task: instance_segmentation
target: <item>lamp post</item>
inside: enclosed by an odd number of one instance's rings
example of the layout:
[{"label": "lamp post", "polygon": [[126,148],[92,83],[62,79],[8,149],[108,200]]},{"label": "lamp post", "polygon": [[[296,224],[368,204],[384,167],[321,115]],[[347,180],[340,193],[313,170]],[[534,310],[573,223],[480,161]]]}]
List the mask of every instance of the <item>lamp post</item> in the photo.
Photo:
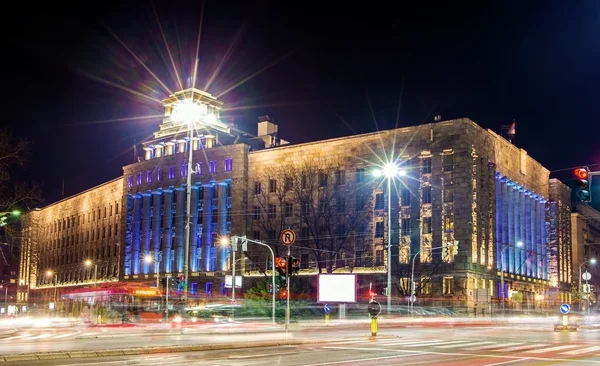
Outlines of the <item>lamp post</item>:
[{"label": "lamp post", "polygon": [[[593,265],[598,261],[594,258],[590,258],[592,259],[584,259],[583,264],[582,262],[579,266],[578,288],[578,291],[581,297],[582,287],[582,282],[581,284],[582,275],[581,271],[582,267],[588,263],[592,265]],[[587,286],[589,277],[586,277],[586,288]],[[579,305],[580,311],[582,307],[581,304],[581,300]],[[588,311],[589,309],[589,297],[588,299]]]},{"label": "lamp post", "polygon": [[93,262],[92,261],[91,259],[87,259],[84,263],[86,267],[91,268],[92,262],[94,265],[94,278],[93,276],[94,287],[97,287],[97,263]]},{"label": "lamp post", "polygon": [[144,261],[148,264],[154,263],[154,270],[156,278],[156,288],[159,289],[159,266],[160,260],[154,260],[154,259],[151,254],[147,254],[144,258]]},{"label": "lamp post", "polygon": [[522,241],[518,241],[515,245],[510,244],[506,244],[502,247],[500,252],[501,262],[501,294],[502,308],[504,311],[505,307],[505,296],[504,275],[504,252],[507,248],[512,247],[520,247],[524,246]]},{"label": "lamp post", "polygon": [[5,317],[8,317],[8,304],[7,306],[8,300],[8,286],[4,285],[0,285],[0,288],[4,288],[5,290],[5,298],[4,296],[5,304]]},{"label": "lamp post", "polygon": [[[268,245],[259,241],[251,240],[252,239],[243,238],[242,240],[263,246],[267,247],[271,254],[272,262],[272,321],[275,325],[276,320],[275,319],[276,297],[275,274],[275,257],[273,249]],[[241,250],[245,251],[245,249]],[[289,293],[288,291],[288,295],[289,297]]]},{"label": "lamp post", "polygon": [[193,96],[189,99],[185,99],[181,100],[175,105],[170,119],[175,122],[179,122],[187,124],[188,130],[188,158],[186,186],[186,216],[184,238],[184,261],[183,265],[184,281],[183,297],[187,301],[188,290],[189,260],[191,208],[191,189],[193,166],[193,131],[195,123],[203,120],[209,123],[217,120],[217,116],[213,113],[207,112],[206,105],[201,104],[194,101]]},{"label": "lamp post", "polygon": [[54,305],[54,310],[56,315],[57,305],[57,274],[52,271],[53,270],[49,270],[46,272],[46,276],[49,277],[55,276],[54,277],[54,299],[53,297]]},{"label": "lamp post", "polygon": [[391,181],[394,177],[406,175],[406,171],[399,169],[396,163],[387,163],[382,169],[378,169],[373,171],[374,176],[378,177],[384,175],[387,181],[388,210],[388,226],[387,249],[387,286],[386,290],[387,300],[387,313],[391,314],[391,303],[392,281],[391,277],[392,267],[391,244],[391,234],[392,236],[391,227]]},{"label": "lamp post", "polygon": [[414,284],[414,267],[416,258],[421,252],[426,251],[432,251],[437,249],[441,249],[457,245],[453,243],[449,243],[441,246],[424,249],[418,251],[413,255],[411,269],[410,286],[409,307],[409,311],[412,315],[412,311],[414,303],[414,297],[413,299],[415,289]]}]

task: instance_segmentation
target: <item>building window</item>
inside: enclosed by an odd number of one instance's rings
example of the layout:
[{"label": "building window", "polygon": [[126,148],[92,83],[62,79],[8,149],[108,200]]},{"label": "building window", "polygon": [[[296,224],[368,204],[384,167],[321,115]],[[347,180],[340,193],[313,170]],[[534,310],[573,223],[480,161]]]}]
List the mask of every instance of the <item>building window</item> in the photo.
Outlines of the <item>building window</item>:
[{"label": "building window", "polygon": [[302,189],[306,189],[308,185],[308,179],[306,175],[302,175],[301,180],[301,187]]},{"label": "building window", "polygon": [[376,250],[375,261],[375,266],[383,266],[384,264],[384,255],[383,250]]},{"label": "building window", "polygon": [[217,161],[215,160],[213,160],[209,162],[209,173],[216,173],[217,171]]},{"label": "building window", "polygon": [[136,178],[136,182],[138,186],[142,184],[142,173],[140,172],[138,172]]},{"label": "building window", "polygon": [[259,220],[260,218],[261,208],[259,206],[255,206],[253,212],[253,219],[255,220]]},{"label": "building window", "polygon": [[290,177],[285,177],[284,184],[284,192],[287,192],[292,190],[293,184],[293,179]]},{"label": "building window", "polygon": [[356,171],[356,182],[364,182],[365,180],[365,169],[363,168],[357,168]]},{"label": "building window", "polygon": [[276,192],[277,186],[277,181],[274,179],[269,179],[269,192],[272,193]]},{"label": "building window", "polygon": [[427,186],[422,188],[422,203],[424,204],[428,204],[432,203],[431,190],[431,186]]},{"label": "building window", "polygon": [[268,208],[268,217],[269,219],[273,219],[276,218],[276,206],[272,204],[269,204],[267,210]]},{"label": "building window", "polygon": [[384,236],[384,223],[382,222],[376,222],[375,225],[375,237],[378,238],[383,238]]},{"label": "building window", "polygon": [[157,169],[157,181],[162,181],[162,170],[159,166]]},{"label": "building window", "polygon": [[285,211],[285,217],[292,217],[293,211],[293,204],[288,202],[285,203],[285,208],[284,213]]},{"label": "building window", "polygon": [[454,194],[453,186],[452,184],[445,184],[444,191],[444,202],[452,202],[454,201],[453,192]]},{"label": "building window", "polygon": [[151,183],[152,181],[152,172],[151,170],[147,170],[146,173],[146,183]]},{"label": "building window", "polygon": [[224,171],[226,172],[228,172],[232,171],[232,158],[229,158],[224,160]]},{"label": "building window", "polygon": [[301,253],[300,268],[303,269],[308,269],[309,267],[309,255],[305,253],[303,253],[302,255]]},{"label": "building window", "polygon": [[336,178],[335,184],[338,185],[345,185],[345,171],[343,170],[337,170],[335,174],[335,180]]},{"label": "building window", "polygon": [[341,213],[345,212],[346,208],[346,202],[344,197],[342,196],[337,196],[336,199],[336,212]]},{"label": "building window", "polygon": [[383,193],[377,193],[375,197],[375,210],[379,210],[384,209],[384,200]]},{"label": "building window", "polygon": [[169,179],[175,179],[175,167],[169,167]]},{"label": "building window", "polygon": [[403,218],[401,221],[401,235],[410,235],[410,219],[408,218]]},{"label": "building window", "polygon": [[405,187],[401,189],[401,205],[404,206],[409,206],[410,204],[410,200],[411,194],[409,189]]},{"label": "building window", "polygon": [[364,195],[362,194],[357,194],[356,197],[356,211],[360,211],[364,209],[366,203],[366,199]]},{"label": "building window", "polygon": [[130,189],[133,185],[133,176],[129,175],[131,176],[128,176],[127,180],[128,184],[128,186]]},{"label": "building window", "polygon": [[447,233],[454,232],[454,215],[450,214],[451,215],[446,215],[444,218],[444,231]]},{"label": "building window", "polygon": [[454,155],[452,154],[445,154],[447,155],[443,155],[443,171],[452,171],[454,167]]},{"label": "building window", "polygon": [[422,173],[425,174],[430,174],[432,171],[432,157],[422,158]]},{"label": "building window", "polygon": [[181,169],[181,176],[183,177],[187,177],[188,173],[188,164],[186,163],[187,164],[182,164]]},{"label": "building window", "polygon": [[260,231],[253,231],[253,239],[256,240],[260,240]]},{"label": "building window", "polygon": [[453,295],[454,291],[454,278],[452,277],[443,277],[443,295]]},{"label": "building window", "polygon": [[261,182],[255,182],[254,187],[254,191],[255,195],[261,194]]},{"label": "building window", "polygon": [[422,220],[423,220],[422,229],[422,233],[425,234],[431,234],[432,230],[431,222],[432,218],[430,217],[423,217]]},{"label": "building window", "polygon": [[319,173],[319,187],[327,187],[328,183],[328,177],[326,173]]}]

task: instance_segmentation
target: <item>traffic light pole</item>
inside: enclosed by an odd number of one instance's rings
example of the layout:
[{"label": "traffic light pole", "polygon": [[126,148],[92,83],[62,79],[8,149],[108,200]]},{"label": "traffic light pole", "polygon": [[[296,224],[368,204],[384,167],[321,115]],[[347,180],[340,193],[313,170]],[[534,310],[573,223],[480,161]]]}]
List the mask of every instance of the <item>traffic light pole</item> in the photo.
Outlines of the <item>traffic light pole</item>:
[{"label": "traffic light pole", "polygon": [[166,279],[166,297],[165,310],[166,318],[165,323],[168,324],[169,316],[168,311],[169,293],[169,282],[170,276],[167,276]]},{"label": "traffic light pole", "polygon": [[286,282],[287,290],[286,288],[287,294],[286,292],[287,301],[286,305],[285,322],[285,329],[287,333],[289,329],[290,315],[290,279],[289,274],[290,276],[290,270],[289,259],[291,256],[291,249],[289,245],[288,247],[287,255],[286,270]]},{"label": "traffic light pole", "polygon": [[[267,244],[249,239],[244,239],[248,242],[256,244],[267,247],[269,250],[271,254],[272,260],[272,321],[274,325],[276,322],[275,312],[276,306],[276,295],[275,272],[275,257],[273,249],[268,245]],[[243,247],[241,251],[244,251]],[[288,293],[289,295],[289,290]]]}]

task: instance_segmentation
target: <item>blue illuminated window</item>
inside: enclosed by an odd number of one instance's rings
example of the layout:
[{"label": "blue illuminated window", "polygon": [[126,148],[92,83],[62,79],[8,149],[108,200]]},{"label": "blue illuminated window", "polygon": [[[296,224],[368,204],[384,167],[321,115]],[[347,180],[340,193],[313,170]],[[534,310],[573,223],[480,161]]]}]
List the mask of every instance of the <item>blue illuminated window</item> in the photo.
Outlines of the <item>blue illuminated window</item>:
[{"label": "blue illuminated window", "polygon": [[182,164],[181,169],[181,175],[182,177],[186,177],[188,173],[188,164]]},{"label": "blue illuminated window", "polygon": [[146,181],[147,183],[151,183],[152,181],[152,172],[151,170],[147,170],[146,175]]},{"label": "blue illuminated window", "polygon": [[137,185],[141,185],[142,183],[142,173],[140,172],[138,172],[136,177],[136,181]]},{"label": "blue illuminated window", "polygon": [[169,179],[175,179],[175,167],[169,167]]},{"label": "blue illuminated window", "polygon": [[224,170],[225,172],[229,172],[232,171],[232,159],[230,158],[224,160]]},{"label": "blue illuminated window", "polygon": [[217,171],[217,161],[215,160],[213,160],[209,162],[209,172],[212,173],[216,173]]},{"label": "blue illuminated window", "polygon": [[128,181],[128,186],[130,189],[133,185],[133,176],[129,175],[131,176],[128,176],[127,183]]},{"label": "blue illuminated window", "polygon": [[162,179],[162,171],[160,167],[158,167],[157,170],[157,181],[161,181]]}]

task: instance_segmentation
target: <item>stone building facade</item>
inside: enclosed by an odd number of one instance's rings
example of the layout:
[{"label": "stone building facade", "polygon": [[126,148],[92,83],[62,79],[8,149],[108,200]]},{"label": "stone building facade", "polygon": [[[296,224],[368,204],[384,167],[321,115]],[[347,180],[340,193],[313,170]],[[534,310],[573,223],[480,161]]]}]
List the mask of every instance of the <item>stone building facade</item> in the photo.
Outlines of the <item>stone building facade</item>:
[{"label": "stone building facade", "polygon": [[[36,291],[52,288],[51,277],[42,273],[52,269],[58,287],[80,285],[91,279],[81,263],[87,259],[100,265],[96,280],[152,281],[158,276],[180,276],[184,273],[188,180],[190,173],[189,228],[189,297],[201,301],[227,293],[224,279],[234,265],[241,267],[246,287],[268,270],[267,250],[251,243],[238,264],[232,262],[231,246],[220,245],[220,238],[245,235],[270,245],[281,256],[288,250],[279,243],[279,233],[288,227],[298,234],[291,253],[300,260],[300,275],[309,277],[319,272],[357,272],[361,291],[373,282],[380,291],[389,265],[394,279],[391,291],[399,302],[405,302],[413,260],[417,295],[424,302],[475,307],[475,293],[483,288],[490,298],[499,298],[500,276],[504,270],[505,296],[519,306],[538,307],[552,296],[558,299],[567,295],[564,286],[571,281],[569,223],[562,219],[569,204],[568,188],[549,178],[549,171],[509,141],[466,118],[289,146],[277,136],[277,126],[268,119],[260,120],[257,138],[238,133],[219,121],[220,102],[206,92],[190,89],[174,94],[165,100],[165,117],[153,139],[144,143],[145,157],[123,168],[123,177],[26,215],[23,232],[22,285]],[[389,180],[374,177],[372,171],[387,162],[393,162],[406,174]],[[202,117],[186,121],[184,112],[191,110]],[[387,241],[391,241],[392,263],[387,263]],[[392,184],[388,198],[387,183]]]}]

